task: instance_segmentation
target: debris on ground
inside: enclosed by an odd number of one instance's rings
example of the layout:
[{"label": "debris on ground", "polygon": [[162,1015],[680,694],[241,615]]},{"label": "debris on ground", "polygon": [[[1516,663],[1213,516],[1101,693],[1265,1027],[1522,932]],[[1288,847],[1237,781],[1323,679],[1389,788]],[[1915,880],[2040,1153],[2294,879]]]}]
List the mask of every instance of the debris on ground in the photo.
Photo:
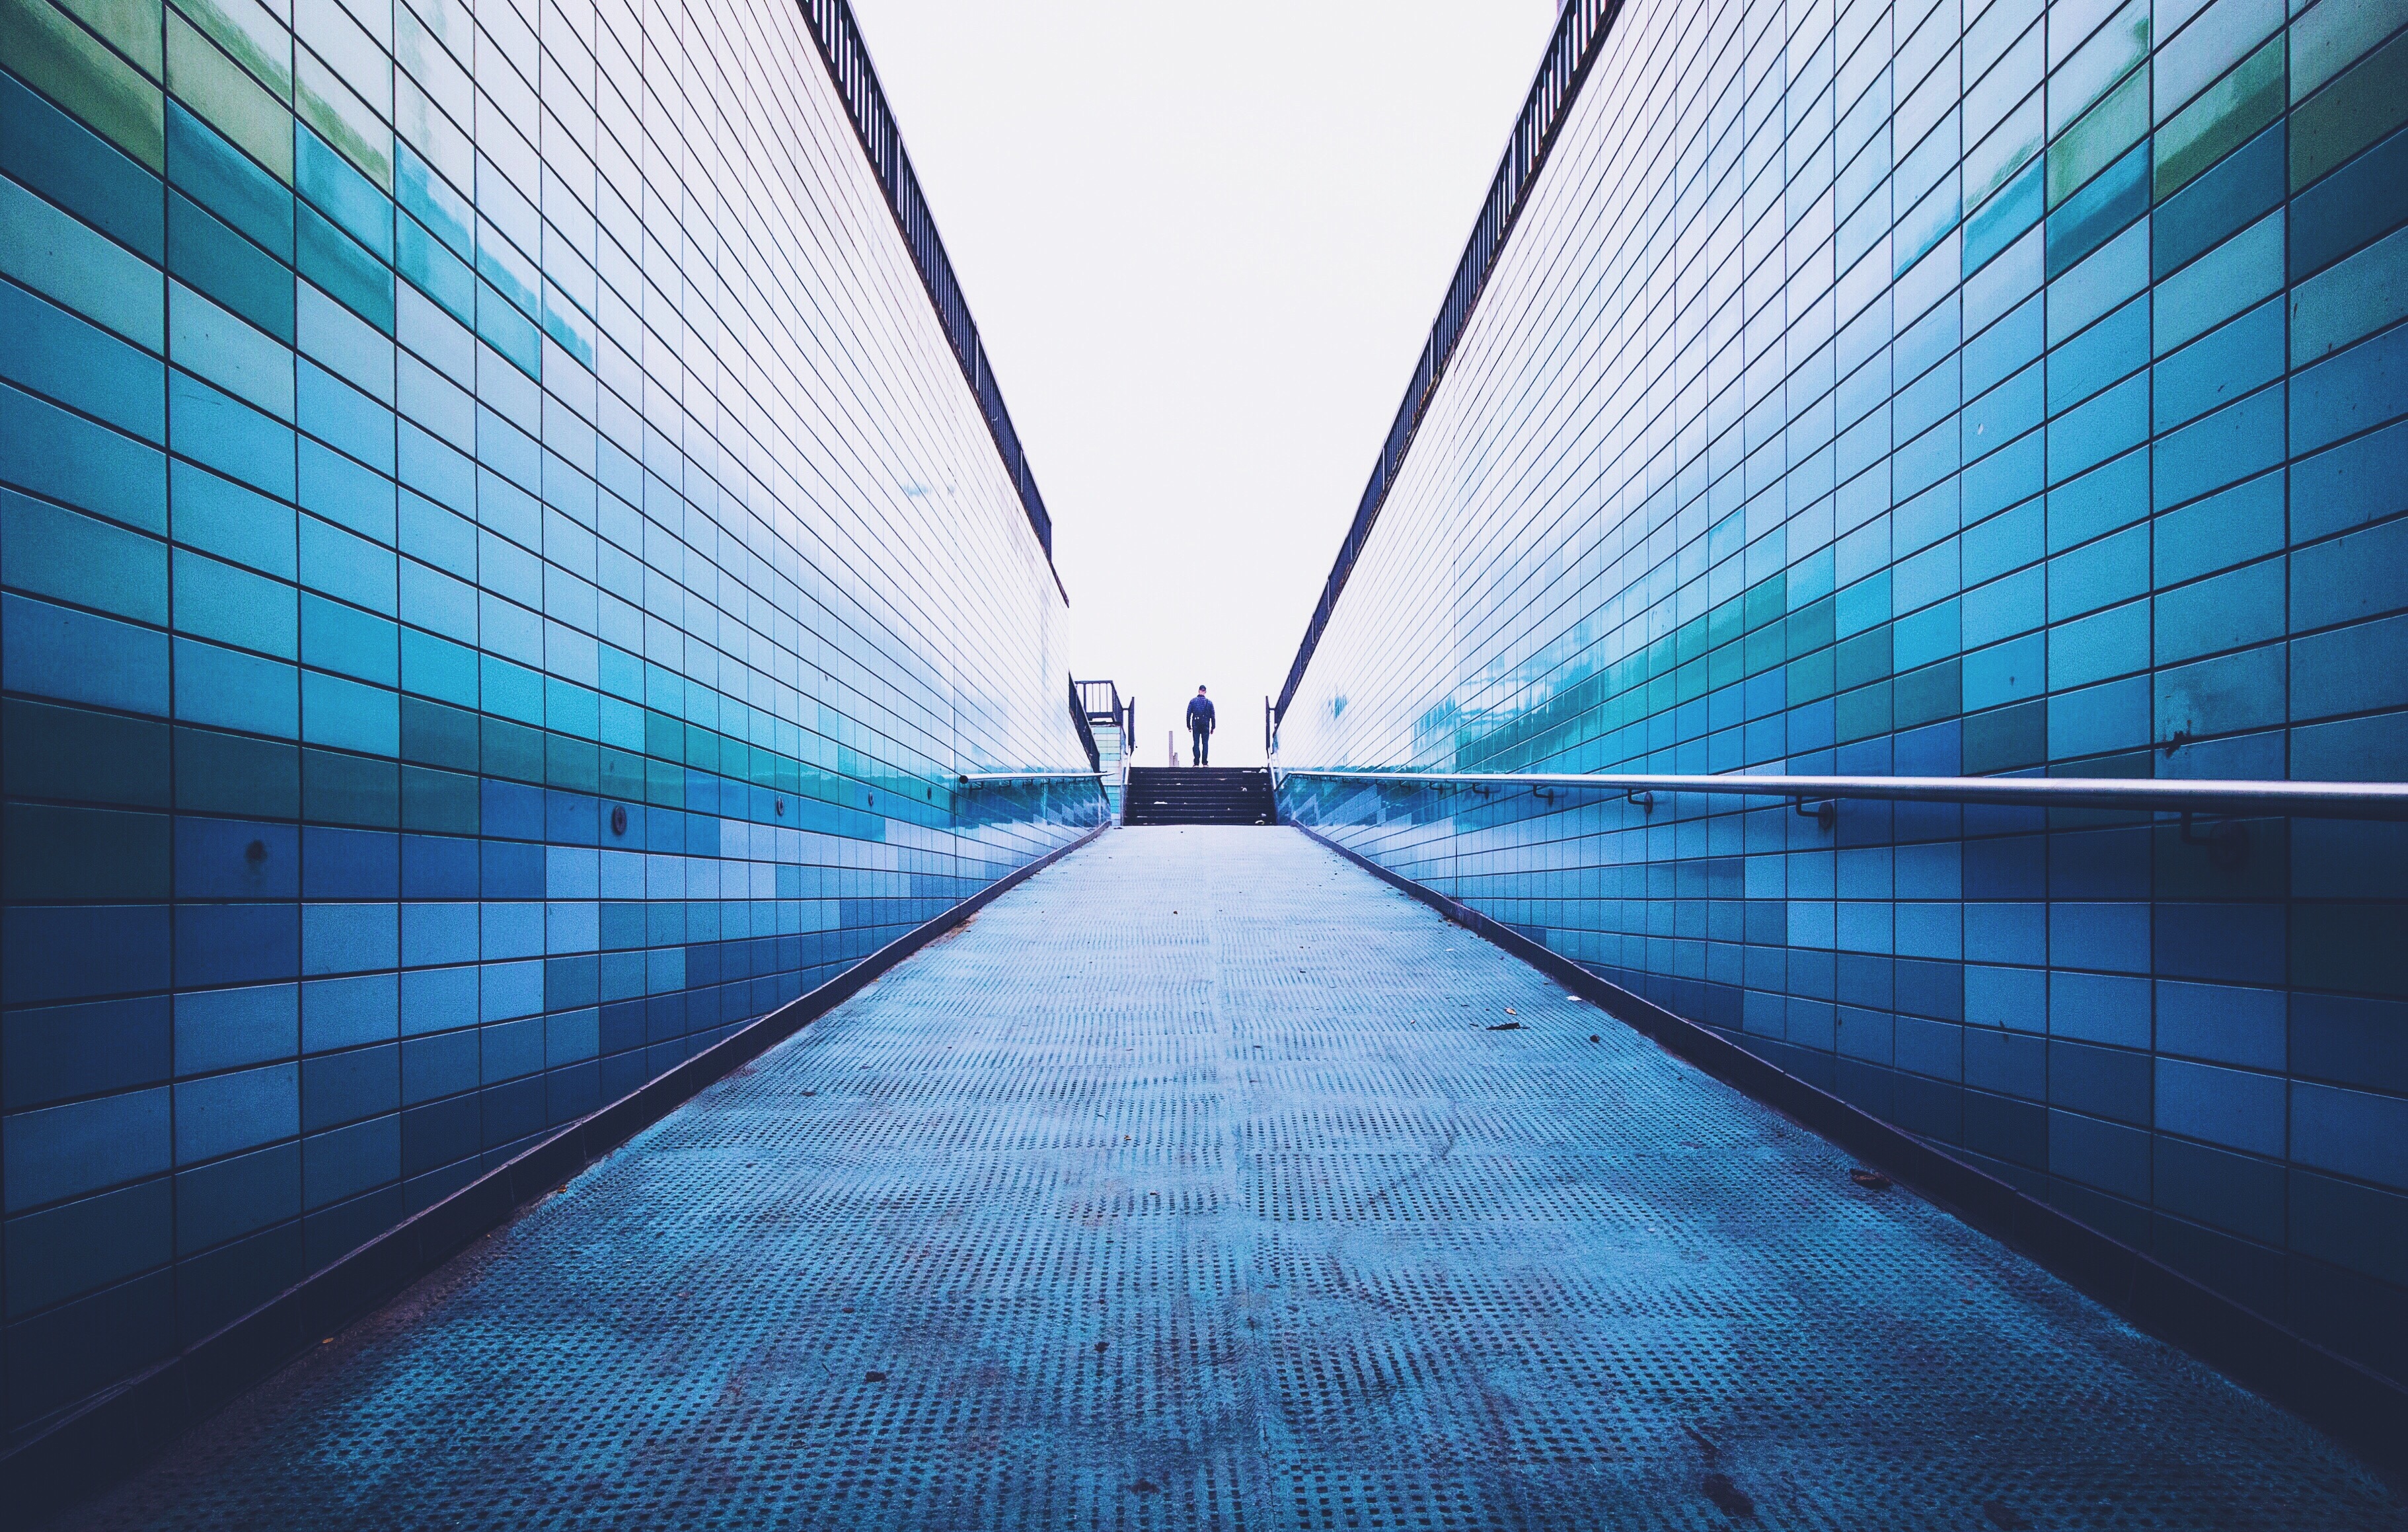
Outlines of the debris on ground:
[{"label": "debris on ground", "polygon": [[1709,1473],[1701,1480],[1701,1488],[1709,1499],[1727,1515],[1736,1519],[1753,1518],[1755,1514],[1755,1505],[1752,1498],[1736,1485],[1728,1476],[1719,1473]]},{"label": "debris on ground", "polygon": [[1864,1167],[1856,1167],[1849,1172],[1849,1179],[1856,1184],[1868,1190],[1878,1191],[1887,1190],[1894,1184],[1892,1179],[1885,1174],[1877,1170]]},{"label": "debris on ground", "polygon": [[1487,1029],[1493,1031],[1519,1030],[1522,1025],[1518,1021],[1491,1024]]}]

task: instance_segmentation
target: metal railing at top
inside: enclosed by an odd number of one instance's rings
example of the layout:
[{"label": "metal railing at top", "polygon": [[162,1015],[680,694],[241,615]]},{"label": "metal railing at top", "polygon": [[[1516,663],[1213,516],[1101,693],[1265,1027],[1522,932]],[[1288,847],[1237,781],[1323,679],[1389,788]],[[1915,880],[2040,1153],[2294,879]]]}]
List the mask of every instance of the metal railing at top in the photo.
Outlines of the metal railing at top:
[{"label": "metal railing at top", "polygon": [[1283,719],[1410,447],[1414,432],[1453,356],[1555,136],[1621,7],[1622,0],[1559,0],[1558,21],[1425,347],[1277,701],[1275,717]]},{"label": "metal railing at top", "polygon": [[1124,722],[1124,702],[1117,690],[1116,682],[1110,680],[1074,680],[1081,706],[1091,722],[1100,723],[1119,723]]},{"label": "metal railing at top", "polygon": [[1027,464],[973,318],[949,260],[847,0],[797,0],[923,279],[932,303],[1041,547],[1052,559],[1050,517]]},{"label": "metal railing at top", "polygon": [[[1282,768],[1279,778],[1346,780],[1401,786],[1459,789],[1488,795],[1525,789],[1543,796],[1570,791],[1619,794],[1652,813],[1656,794],[1698,794],[1789,799],[1800,808],[1833,805],[1843,799],[2003,806],[2040,809],[2171,812],[2229,819],[2287,816],[2351,820],[2408,821],[2408,783],[2272,780],[2172,780],[2151,779],[1709,775],[1651,775],[1611,773],[1467,773]],[[1834,815],[1822,811],[1815,816],[1828,823]]]}]

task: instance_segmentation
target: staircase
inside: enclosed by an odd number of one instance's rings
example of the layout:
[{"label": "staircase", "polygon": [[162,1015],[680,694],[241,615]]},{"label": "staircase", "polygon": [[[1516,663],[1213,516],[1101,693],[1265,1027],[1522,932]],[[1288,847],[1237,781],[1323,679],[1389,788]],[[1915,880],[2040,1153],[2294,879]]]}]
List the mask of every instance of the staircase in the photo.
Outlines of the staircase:
[{"label": "staircase", "polygon": [[1209,824],[1268,825],[1277,823],[1270,775],[1267,768],[1130,768],[1123,807],[1123,823],[1129,825]]}]

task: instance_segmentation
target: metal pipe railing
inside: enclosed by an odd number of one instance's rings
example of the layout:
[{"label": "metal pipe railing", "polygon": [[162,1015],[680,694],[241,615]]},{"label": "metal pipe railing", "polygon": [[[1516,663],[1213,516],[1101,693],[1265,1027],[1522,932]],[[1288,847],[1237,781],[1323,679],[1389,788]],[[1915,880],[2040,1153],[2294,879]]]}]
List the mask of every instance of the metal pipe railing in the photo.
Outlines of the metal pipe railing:
[{"label": "metal pipe railing", "polygon": [[1849,799],[2211,814],[2227,818],[2284,816],[2408,822],[2408,783],[2267,780],[2184,780],[2076,778],[2039,778],[1498,773],[1456,773],[1290,768],[1279,777],[1373,781],[1392,785],[1461,789],[1488,794],[1520,789],[1546,795],[1567,790],[1622,794],[1652,811],[1653,795],[1686,793],[1789,799],[1802,806]]},{"label": "metal pipe railing", "polygon": [[973,790],[982,786],[1055,780],[1101,780],[1099,770],[1069,771],[1007,772],[979,772],[959,774],[957,779],[962,790]]}]

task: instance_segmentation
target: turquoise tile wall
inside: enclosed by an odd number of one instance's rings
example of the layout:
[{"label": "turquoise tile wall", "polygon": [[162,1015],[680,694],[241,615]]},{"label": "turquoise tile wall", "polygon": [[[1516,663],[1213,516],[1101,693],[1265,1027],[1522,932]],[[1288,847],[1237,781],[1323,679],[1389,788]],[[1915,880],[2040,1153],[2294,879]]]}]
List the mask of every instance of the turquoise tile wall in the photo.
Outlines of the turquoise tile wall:
[{"label": "turquoise tile wall", "polygon": [[[1574,104],[1282,722],[1283,766],[2401,780],[2408,761],[2408,7],[2396,0],[1924,0],[1683,5],[1630,0]],[[1784,808],[1411,792],[1297,780],[1283,789],[1289,813],[2394,1376],[2408,1376],[2408,830],[2306,821],[2252,823],[2238,859],[2163,821],[1846,803],[1830,832]]]},{"label": "turquoise tile wall", "polygon": [[1102,818],[1097,788],[955,797],[956,771],[1084,766],[1064,702],[1063,596],[801,14],[781,0],[672,11],[618,0],[0,0],[0,1429],[20,1429],[204,1335],[572,1118],[617,1096]]}]

